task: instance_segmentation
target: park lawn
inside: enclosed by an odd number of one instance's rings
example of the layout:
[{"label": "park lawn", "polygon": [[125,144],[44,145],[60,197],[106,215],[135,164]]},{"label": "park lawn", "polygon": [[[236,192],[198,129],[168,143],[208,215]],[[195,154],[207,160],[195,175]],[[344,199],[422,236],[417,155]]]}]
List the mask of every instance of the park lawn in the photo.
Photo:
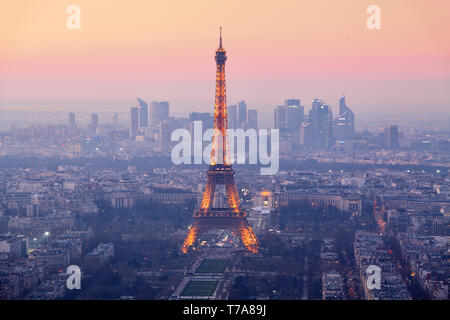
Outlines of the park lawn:
[{"label": "park lawn", "polygon": [[204,259],[196,271],[198,273],[223,273],[225,270],[228,260],[226,259]]},{"label": "park lawn", "polygon": [[213,280],[215,281],[205,281],[191,280],[186,286],[183,291],[182,290],[181,296],[212,296],[217,286],[218,282],[219,281]]}]

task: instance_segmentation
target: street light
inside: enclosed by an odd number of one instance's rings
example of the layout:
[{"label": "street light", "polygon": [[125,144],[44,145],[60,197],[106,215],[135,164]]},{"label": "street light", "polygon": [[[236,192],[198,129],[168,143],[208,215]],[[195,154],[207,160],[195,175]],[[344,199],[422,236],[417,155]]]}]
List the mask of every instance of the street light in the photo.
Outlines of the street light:
[{"label": "street light", "polygon": [[44,234],[44,235],[46,239],[46,243],[48,243],[48,238],[50,234],[47,230]]}]

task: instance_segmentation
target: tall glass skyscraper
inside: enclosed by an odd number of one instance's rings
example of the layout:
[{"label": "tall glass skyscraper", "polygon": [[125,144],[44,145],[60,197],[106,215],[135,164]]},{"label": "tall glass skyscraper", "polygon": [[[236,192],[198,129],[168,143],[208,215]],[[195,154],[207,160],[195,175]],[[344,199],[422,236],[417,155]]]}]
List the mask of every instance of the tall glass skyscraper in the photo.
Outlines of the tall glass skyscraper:
[{"label": "tall glass skyscraper", "polygon": [[285,102],[285,106],[287,107],[286,114],[286,125],[287,129],[291,132],[297,132],[300,128],[301,124],[304,120],[304,110],[303,106],[300,105],[300,100],[298,99],[286,99]]},{"label": "tall glass skyscraper", "polygon": [[150,123],[153,125],[158,125],[165,120],[169,120],[169,103],[166,101],[159,102],[153,101],[155,102],[151,102],[150,109]]},{"label": "tall glass skyscraper", "polygon": [[238,125],[240,128],[244,128],[247,121],[247,106],[245,102],[246,101],[242,101],[238,103],[238,121],[239,121]]},{"label": "tall glass skyscraper", "polygon": [[248,112],[247,123],[246,128],[250,128],[257,129],[258,125],[257,118],[257,110],[251,109],[249,109]]},{"label": "tall glass skyscraper", "polygon": [[236,129],[238,127],[237,110],[237,106],[235,105],[229,105],[228,107],[227,105],[228,120],[227,118],[228,124],[228,128],[232,129]]},{"label": "tall glass skyscraper", "polygon": [[339,101],[339,113],[338,117],[334,121],[334,131],[333,133],[337,144],[341,145],[346,149],[349,144],[351,145],[353,141],[355,121],[355,116],[351,109],[346,105],[345,96],[342,96]]},{"label": "tall glass skyscraper", "polygon": [[96,134],[98,125],[98,115],[97,113],[93,113],[92,115],[91,113],[91,117],[90,130],[91,134]]},{"label": "tall glass skyscraper", "polygon": [[131,139],[135,139],[139,129],[139,110],[137,107],[134,107],[130,108],[130,137]]},{"label": "tall glass skyscraper", "polygon": [[139,98],[137,98],[139,109],[140,107],[139,114],[139,126],[142,127],[148,127],[148,105],[146,102]]},{"label": "tall glass skyscraper", "polygon": [[312,104],[312,108],[310,111],[310,122],[312,127],[314,143],[313,142],[313,147],[324,150],[331,148],[333,138],[332,133],[332,113],[330,107],[323,102],[319,98],[314,98]]},{"label": "tall glass skyscraper", "polygon": [[390,149],[398,149],[399,147],[399,137],[398,126],[396,125],[392,125],[390,126],[385,128],[384,133],[384,147]]},{"label": "tall glass skyscraper", "polygon": [[275,106],[274,109],[274,128],[277,129],[287,129],[287,107],[285,106]]}]

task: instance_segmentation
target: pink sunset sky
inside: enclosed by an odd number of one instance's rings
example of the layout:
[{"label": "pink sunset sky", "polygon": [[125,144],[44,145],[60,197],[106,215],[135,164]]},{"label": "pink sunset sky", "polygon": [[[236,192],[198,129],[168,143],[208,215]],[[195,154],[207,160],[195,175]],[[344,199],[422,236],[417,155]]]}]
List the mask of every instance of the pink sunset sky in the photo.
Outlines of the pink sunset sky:
[{"label": "pink sunset sky", "polygon": [[[346,94],[349,104],[356,112],[374,113],[394,110],[448,114],[450,103],[450,0],[319,0],[269,1],[238,0],[219,1],[79,0],[16,0],[2,3],[0,14],[0,109],[44,109],[39,101],[86,99],[134,99],[138,96],[150,100],[185,101],[178,106],[172,103],[175,112],[194,110],[210,111],[214,95],[215,64],[214,52],[218,45],[218,26],[223,25],[224,45],[228,53],[227,70],[228,103],[246,100],[250,107],[266,111],[286,98],[298,97],[308,109],[311,99],[317,95],[335,108],[342,93]],[[68,30],[66,8],[73,3],[81,7],[81,30]],[[366,26],[368,5],[378,5],[381,9],[381,30],[369,30]]]}]

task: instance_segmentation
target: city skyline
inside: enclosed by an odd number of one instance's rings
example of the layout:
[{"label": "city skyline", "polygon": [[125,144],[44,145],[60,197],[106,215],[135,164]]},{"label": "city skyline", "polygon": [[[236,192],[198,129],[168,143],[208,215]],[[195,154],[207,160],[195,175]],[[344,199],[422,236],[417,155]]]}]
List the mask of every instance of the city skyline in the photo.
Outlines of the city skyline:
[{"label": "city skyline", "polygon": [[[311,4],[299,1],[286,2],[274,7],[265,2],[259,3],[257,13],[250,4],[237,7],[237,3],[231,2],[222,10],[217,10],[217,4],[184,4],[178,1],[170,8],[165,4],[149,4],[139,1],[113,6],[99,0],[95,4],[84,1],[77,2],[81,9],[81,30],[66,29],[66,9],[69,4],[46,0],[47,6],[29,3],[26,10],[21,10],[21,4],[7,4],[0,23],[3,52],[0,56],[1,75],[0,80],[0,110],[57,108],[66,110],[76,104],[80,109],[90,108],[75,100],[102,100],[119,99],[134,100],[137,96],[154,100],[167,100],[172,102],[175,114],[187,109],[195,111],[207,111],[213,103],[211,96],[214,88],[210,82],[212,65],[209,52],[214,47],[218,21],[223,25],[228,41],[227,45],[236,60],[229,70],[230,85],[227,93],[232,104],[245,99],[251,108],[265,112],[286,97],[297,97],[304,101],[309,101],[318,96],[334,108],[343,92],[351,98],[353,110],[360,114],[374,114],[389,111],[400,112],[445,114],[450,102],[448,91],[450,84],[450,49],[449,45],[450,33],[445,17],[450,5],[444,1],[437,1],[443,10],[435,10],[418,1],[376,1],[381,8],[382,30],[369,30],[366,26],[368,2],[347,0],[337,4],[321,1]],[[188,64],[177,58],[180,53],[192,62]],[[263,21],[279,21],[268,24]]]},{"label": "city skyline", "polygon": [[[0,26],[0,300],[154,300],[147,310],[162,308],[166,318],[232,317],[277,318],[280,311],[310,300],[449,300],[450,202],[450,55],[449,0],[434,0],[435,6],[416,0],[307,0],[211,2],[207,0],[158,2],[144,0],[92,1],[25,0],[1,6]],[[177,300],[168,307],[161,300]]]}]

